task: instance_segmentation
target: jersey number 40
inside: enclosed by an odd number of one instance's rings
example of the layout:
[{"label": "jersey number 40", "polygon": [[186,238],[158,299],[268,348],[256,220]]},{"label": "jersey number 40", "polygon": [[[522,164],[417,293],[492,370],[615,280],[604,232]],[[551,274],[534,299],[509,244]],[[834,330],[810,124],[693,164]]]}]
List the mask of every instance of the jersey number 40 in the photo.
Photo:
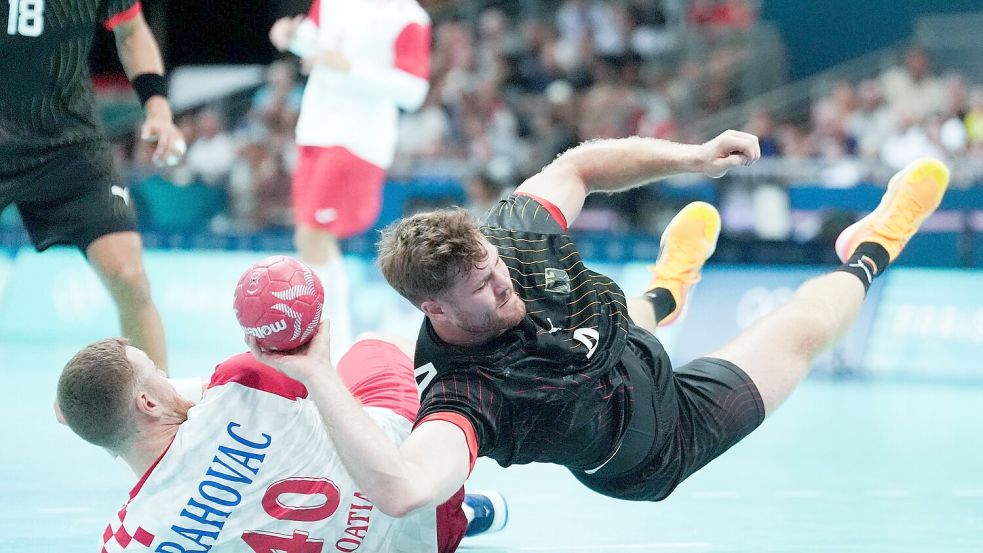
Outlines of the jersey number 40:
[{"label": "jersey number 40", "polygon": [[[262,500],[262,505],[267,514],[278,520],[287,520],[301,522],[319,522],[334,515],[340,504],[340,495],[337,487],[330,479],[294,477],[276,482],[268,488]],[[241,538],[255,553],[322,553],[325,540],[310,537],[309,532],[296,529],[292,535],[287,535],[255,530],[242,533]],[[293,506],[282,500],[281,496],[296,498],[310,497],[323,498],[323,502],[312,506]]]},{"label": "jersey number 40", "polygon": [[44,14],[45,0],[8,0],[9,8],[9,12],[7,26],[7,33],[10,35],[20,35],[30,37],[39,37],[43,31],[44,25]]}]

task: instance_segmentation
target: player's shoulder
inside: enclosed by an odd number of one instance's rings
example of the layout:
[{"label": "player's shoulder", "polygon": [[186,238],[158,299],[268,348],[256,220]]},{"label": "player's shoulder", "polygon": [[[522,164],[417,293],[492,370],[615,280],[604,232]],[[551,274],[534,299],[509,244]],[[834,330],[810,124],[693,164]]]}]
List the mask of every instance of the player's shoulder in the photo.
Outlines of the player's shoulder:
[{"label": "player's shoulder", "polygon": [[231,357],[217,365],[209,383],[209,389],[235,384],[249,388],[278,395],[291,400],[307,397],[308,393],[304,385],[271,367],[260,362],[248,352]]},{"label": "player's shoulder", "polygon": [[424,318],[416,343],[414,355],[414,371],[418,388],[422,390],[438,375],[443,376],[457,371],[468,366],[468,361],[474,357],[474,351],[470,349],[452,345],[445,342],[438,337],[429,319]]},{"label": "player's shoulder", "polygon": [[565,234],[565,221],[560,219],[562,216],[557,209],[547,202],[534,196],[522,194],[512,194],[502,200],[487,213],[482,225],[482,232],[488,237],[506,237],[510,235],[527,233],[543,235],[560,235]]}]

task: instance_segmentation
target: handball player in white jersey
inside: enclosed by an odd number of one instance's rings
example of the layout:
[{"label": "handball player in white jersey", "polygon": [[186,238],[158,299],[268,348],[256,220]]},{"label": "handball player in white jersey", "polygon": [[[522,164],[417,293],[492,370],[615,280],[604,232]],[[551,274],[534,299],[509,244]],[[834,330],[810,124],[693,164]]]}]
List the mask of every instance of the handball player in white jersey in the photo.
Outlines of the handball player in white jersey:
[{"label": "handball player in white jersey", "polygon": [[[356,485],[345,468],[307,387],[255,359],[251,353],[238,354],[219,364],[207,384],[169,381],[143,352],[127,344],[126,340],[110,338],[86,346],[68,362],[58,382],[57,405],[59,418],[81,437],[123,459],[140,478],[119,511],[112,516],[101,537],[103,553],[130,551],[189,553],[193,551],[314,553],[332,551],[439,553],[454,551],[463,536],[500,529],[508,516],[498,494],[467,495],[462,488],[442,504],[399,519],[383,514]],[[376,426],[397,445],[408,437],[419,406],[411,359],[395,345],[381,338],[361,339],[339,361],[337,369]],[[327,340],[327,331],[314,338]]]},{"label": "handball player in white jersey", "polygon": [[295,244],[301,259],[315,270],[324,282],[331,282],[325,317],[332,321],[332,351],[339,356],[351,342],[348,287],[338,240],[367,231],[376,221],[380,212],[384,177],[394,158],[399,110],[416,111],[423,103],[427,94],[430,68],[430,18],[415,0],[314,0],[307,15],[278,19],[269,33],[275,48],[298,55],[309,72],[296,131],[298,154],[292,187],[295,222]]}]

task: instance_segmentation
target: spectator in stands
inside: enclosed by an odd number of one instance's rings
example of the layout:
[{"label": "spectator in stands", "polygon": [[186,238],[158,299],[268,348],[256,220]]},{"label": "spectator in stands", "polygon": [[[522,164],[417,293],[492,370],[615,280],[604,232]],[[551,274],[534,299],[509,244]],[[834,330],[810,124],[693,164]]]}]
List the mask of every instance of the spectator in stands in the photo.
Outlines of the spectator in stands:
[{"label": "spectator in stands", "polygon": [[605,18],[605,3],[595,0],[565,0],[556,13],[555,20],[560,39],[574,44],[579,43],[584,37],[593,36],[597,27],[602,26]]},{"label": "spectator in stands", "polygon": [[438,80],[432,83],[426,99],[420,110],[403,114],[399,121],[397,147],[392,172],[397,173],[404,173],[416,166],[418,160],[448,156],[452,153],[448,149],[451,121],[440,102],[441,87]]},{"label": "spectator in stands", "polygon": [[224,185],[237,155],[237,147],[231,135],[226,131],[224,121],[221,115],[215,109],[204,109],[198,115],[195,122],[196,138],[190,145],[187,154],[187,167],[195,179],[210,185]]},{"label": "spectator in stands", "polygon": [[969,141],[975,147],[983,146],[983,87],[979,86],[973,88],[970,94],[971,101],[969,109],[965,117],[965,122]]},{"label": "spectator in stands", "polygon": [[483,74],[498,70],[499,61],[508,55],[512,55],[519,46],[515,38],[511,36],[509,24],[507,17],[500,9],[491,8],[483,11],[479,17],[478,26],[478,70]]},{"label": "spectator in stands", "polygon": [[675,136],[679,129],[679,125],[676,115],[676,110],[673,106],[666,88],[666,79],[664,73],[649,69],[642,69],[642,85],[636,89],[636,95],[640,111],[636,131],[639,136],[643,136],[668,139]]},{"label": "spectator in stands", "polygon": [[595,21],[592,35],[597,53],[604,57],[621,57],[628,53],[629,49],[628,41],[631,37],[634,25],[626,5],[620,2],[609,2],[604,4],[600,18]]},{"label": "spectator in stands", "polygon": [[891,108],[899,111],[915,121],[920,121],[930,115],[940,113],[944,110],[946,103],[945,87],[943,81],[933,74],[928,53],[920,46],[911,46],[905,52],[903,65],[894,67],[886,71],[881,77],[883,91],[888,104]]},{"label": "spectator in stands", "polygon": [[739,48],[723,47],[713,50],[708,56],[700,73],[699,100],[699,106],[702,116],[714,114],[734,103],[737,98],[737,89],[735,79],[737,69],[745,62],[743,50]]},{"label": "spectator in stands", "polygon": [[809,159],[813,156],[814,150],[809,134],[800,127],[793,124],[783,124],[778,131],[779,148],[783,157],[790,161],[796,161]]},{"label": "spectator in stands", "polygon": [[497,205],[511,190],[493,175],[494,166],[475,172],[467,181],[466,189],[467,197],[467,209],[476,217],[485,217],[491,209]]},{"label": "spectator in stands", "polygon": [[297,70],[294,64],[286,60],[280,60],[272,63],[267,69],[265,76],[265,84],[257,90],[253,97],[249,116],[264,127],[274,132],[288,133],[293,131],[300,110],[303,88],[297,81]]},{"label": "spectator in stands", "polygon": [[883,164],[893,170],[899,170],[914,160],[925,157],[944,158],[945,154],[937,141],[937,135],[933,137],[928,131],[927,127],[923,124],[911,113],[902,112],[897,115],[897,125],[894,132],[886,140],[882,147],[880,159]]},{"label": "spectator in stands", "polygon": [[258,137],[243,143],[237,159],[230,172],[228,190],[229,194],[229,207],[227,215],[230,230],[239,231],[252,231],[273,227],[289,227],[292,223],[292,216],[290,192],[290,173],[286,166],[283,147],[279,144]]},{"label": "spectator in stands", "polygon": [[957,74],[949,76],[946,80],[946,104],[945,109],[939,119],[939,141],[943,148],[952,156],[959,156],[964,154],[968,145],[967,130],[965,123],[965,119],[969,109],[969,93],[965,78]]},{"label": "spectator in stands", "polygon": [[[420,112],[403,114],[393,171],[401,178],[424,171],[431,176],[458,178],[472,167],[493,163],[505,165],[520,179],[548,163],[557,154],[588,138],[638,135],[696,142],[704,139],[690,122],[718,112],[743,99],[739,84],[748,53],[741,43],[711,32],[702,49],[690,50],[685,57],[666,56],[654,59],[644,37],[649,31],[678,33],[671,25],[681,16],[706,28],[730,30],[756,18],[757,0],[703,0],[685,4],[672,0],[564,0],[553,18],[520,19],[499,8],[484,9],[474,26],[462,19],[447,19],[435,26],[430,91]],[[906,52],[903,65],[858,83],[839,82],[814,102],[808,123],[798,120],[779,126],[764,111],[750,115],[747,128],[760,136],[763,155],[784,155],[782,170],[792,180],[815,179],[825,175],[842,186],[879,169],[884,161],[897,168],[913,155],[983,156],[983,89],[970,95],[964,78],[934,76],[924,50],[915,47]],[[276,194],[261,194],[272,202],[264,217],[256,195],[262,190],[275,190],[279,168],[294,169],[291,123],[296,115],[297,82],[295,69],[283,61],[269,67],[265,85],[255,94],[247,123],[235,126],[240,161],[231,180],[232,219],[248,229],[277,223],[283,211]],[[187,117],[178,122],[192,146],[191,162],[166,173],[176,186],[210,174],[192,168],[200,163],[210,167],[223,156],[199,155],[211,141],[207,114],[201,117],[203,136],[196,141],[198,123]],[[132,174],[146,176],[154,170],[137,162]],[[684,14],[678,11],[686,4],[692,8]]]},{"label": "spectator in stands", "polygon": [[522,175],[535,173],[537,169],[552,161],[557,155],[577,144],[576,124],[577,108],[575,101],[575,92],[567,81],[559,80],[553,82],[547,89],[545,95],[528,104],[529,134],[526,140],[527,150],[521,161],[518,173]]},{"label": "spectator in stands", "polygon": [[556,55],[556,39],[552,29],[540,22],[532,19],[527,19],[521,23],[522,46],[517,56],[518,75],[523,92],[534,94],[541,94],[551,82],[562,77],[562,71]]},{"label": "spectator in stands", "polygon": [[738,30],[747,29],[753,24],[757,17],[754,9],[748,0],[696,0],[691,3],[687,17],[689,23],[699,28],[706,28],[712,30]]},{"label": "spectator in stands", "polygon": [[876,159],[879,155],[884,142],[891,134],[895,126],[895,115],[885,103],[882,96],[880,83],[876,80],[870,79],[860,82],[857,88],[857,108],[850,115],[846,122],[846,132],[857,144],[857,151],[863,158]]},{"label": "spectator in stands", "polygon": [[856,155],[857,145],[855,138],[847,132],[847,123],[852,113],[852,88],[844,83],[840,83],[831,96],[813,106],[811,116],[812,136],[812,142],[819,151],[824,151],[836,152],[836,156],[847,155]]},{"label": "spectator in stands", "polygon": [[636,102],[636,98],[631,88],[619,82],[606,79],[594,85],[584,96],[581,105],[581,114],[578,129],[580,141],[592,138],[618,138],[633,135],[640,110]]},{"label": "spectator in stands", "polygon": [[767,110],[761,109],[756,109],[751,115],[748,122],[745,126],[747,132],[758,136],[761,153],[762,157],[774,157],[781,154],[778,136],[777,135],[773,116]]},{"label": "spectator in stands", "polygon": [[669,16],[666,9],[665,2],[661,0],[629,0],[627,7],[631,28],[629,32],[631,50],[645,57],[650,57],[668,50],[675,44],[675,35],[667,27]]}]

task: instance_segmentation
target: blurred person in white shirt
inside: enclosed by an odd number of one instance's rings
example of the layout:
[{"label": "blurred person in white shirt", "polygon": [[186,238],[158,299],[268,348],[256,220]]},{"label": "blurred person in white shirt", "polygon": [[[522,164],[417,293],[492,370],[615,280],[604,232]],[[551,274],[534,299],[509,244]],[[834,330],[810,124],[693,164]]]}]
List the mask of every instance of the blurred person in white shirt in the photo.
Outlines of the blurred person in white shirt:
[{"label": "blurred person in white shirt", "polygon": [[189,147],[186,158],[188,169],[192,175],[207,184],[212,185],[224,184],[228,177],[237,156],[237,147],[234,140],[225,130],[223,120],[217,112],[209,109],[198,114],[195,125],[197,133],[197,138]]},{"label": "blurred person in white shirt", "polygon": [[903,65],[888,70],[881,77],[884,96],[890,106],[894,109],[900,109],[919,121],[930,115],[943,111],[946,104],[946,94],[943,80],[933,74],[927,52],[919,46],[912,46],[905,53]]},{"label": "blurred person in white shirt", "polygon": [[351,342],[348,287],[339,240],[367,231],[376,221],[380,211],[384,177],[394,158],[399,110],[415,111],[421,107],[427,94],[430,69],[430,18],[415,0],[315,0],[306,16],[280,18],[270,30],[270,40],[279,51],[289,51],[300,57],[309,75],[296,132],[298,155],[292,185],[295,225],[295,243],[300,257],[318,273],[330,291],[325,316],[332,321],[332,351],[340,356]]}]

